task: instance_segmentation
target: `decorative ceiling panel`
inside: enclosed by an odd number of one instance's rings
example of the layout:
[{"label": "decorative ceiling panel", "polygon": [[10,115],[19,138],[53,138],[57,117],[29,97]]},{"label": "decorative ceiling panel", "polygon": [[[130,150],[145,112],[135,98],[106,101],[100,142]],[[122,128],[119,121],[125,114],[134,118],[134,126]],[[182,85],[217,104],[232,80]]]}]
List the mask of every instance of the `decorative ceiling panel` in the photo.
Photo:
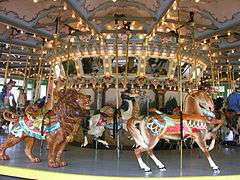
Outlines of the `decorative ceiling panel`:
[{"label": "decorative ceiling panel", "polygon": [[[89,11],[92,11],[101,5],[103,5],[105,3],[112,3],[113,7],[115,3],[110,0],[84,0],[83,4],[85,8]],[[141,4],[154,11],[155,11],[159,8],[159,4],[157,0],[130,0],[134,3],[138,3]],[[129,1],[125,0],[121,0],[118,2],[121,2],[123,4]]]},{"label": "decorative ceiling panel", "polygon": [[207,12],[211,14],[218,22],[223,22],[227,20],[232,19],[232,16],[237,13],[240,12],[240,1],[238,0],[202,0],[198,3],[194,3],[193,1],[186,0],[182,0],[181,2],[181,6],[185,9],[202,12]]},{"label": "decorative ceiling panel", "polygon": [[52,9],[56,4],[56,2],[50,1],[49,1],[46,3],[45,1],[37,3],[33,3],[33,1],[31,0],[6,0],[8,1],[0,2],[0,10],[3,11],[7,12],[8,14],[12,14],[12,15],[21,19],[23,19],[26,21],[31,21],[37,17],[40,13],[40,12],[45,10]]}]

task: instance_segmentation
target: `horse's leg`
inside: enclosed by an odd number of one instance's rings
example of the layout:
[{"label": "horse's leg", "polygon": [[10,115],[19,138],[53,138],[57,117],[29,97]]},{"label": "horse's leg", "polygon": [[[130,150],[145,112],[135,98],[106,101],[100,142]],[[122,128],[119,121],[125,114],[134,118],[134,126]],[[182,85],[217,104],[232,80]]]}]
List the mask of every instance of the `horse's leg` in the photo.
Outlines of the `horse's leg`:
[{"label": "horse's leg", "polygon": [[211,140],[211,142],[209,146],[208,147],[208,151],[210,151],[214,148],[216,140],[216,135],[214,133],[210,132],[208,132],[207,134],[207,138],[206,136],[205,141],[208,140],[212,139]]},{"label": "horse's leg", "polygon": [[149,150],[147,151],[149,155],[158,167],[161,171],[166,171],[166,169],[164,165],[163,163],[162,165],[162,162],[158,160],[156,156],[154,155],[152,150]]},{"label": "horse's leg", "polygon": [[33,154],[33,152],[32,152],[35,140],[33,137],[25,137],[24,141],[25,141],[26,146],[25,147],[25,152],[26,156],[30,159],[31,162],[40,162],[40,159]]},{"label": "horse's leg", "polygon": [[88,140],[86,135],[84,135],[84,141],[82,145],[80,146],[82,147],[86,147],[88,144]]},{"label": "horse's leg", "polygon": [[206,146],[206,144],[203,137],[202,137],[200,133],[196,133],[193,135],[195,139],[195,141],[203,152],[207,158],[209,162],[210,165],[214,171],[219,172],[219,168],[218,167],[214,162],[212,159]]},{"label": "horse's leg", "polygon": [[140,147],[136,149],[135,150],[135,154],[137,158],[139,165],[142,170],[143,168],[145,172],[150,172],[151,170],[143,161],[141,157],[142,152],[146,151],[141,147]]},{"label": "horse's leg", "polygon": [[106,147],[109,148],[109,144],[107,143],[108,142],[100,139],[97,139],[96,141],[102,144]]},{"label": "horse's leg", "polygon": [[5,153],[6,149],[8,149],[8,148],[13,146],[21,141],[22,138],[18,137],[13,136],[15,135],[12,135],[8,136],[4,143],[0,145],[0,160],[8,160],[10,159],[8,155]]}]

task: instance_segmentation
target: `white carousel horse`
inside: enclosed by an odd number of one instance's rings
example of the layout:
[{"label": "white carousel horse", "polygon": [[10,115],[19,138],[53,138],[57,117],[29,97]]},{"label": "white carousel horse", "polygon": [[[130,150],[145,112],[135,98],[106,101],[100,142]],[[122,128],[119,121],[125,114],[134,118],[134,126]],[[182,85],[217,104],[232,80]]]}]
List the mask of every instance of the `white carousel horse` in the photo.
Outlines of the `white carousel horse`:
[{"label": "white carousel horse", "polygon": [[[92,116],[89,120],[89,128],[88,133],[89,135],[93,135],[97,142],[101,143],[107,147],[108,149],[109,145],[108,142],[100,139],[100,138],[103,134],[106,128],[112,130],[113,128],[113,122],[112,124],[113,118],[114,108],[111,106],[104,106],[104,107],[100,109],[100,113]],[[123,102],[120,108],[121,120],[120,124],[118,124],[118,129],[123,128],[126,132],[127,130],[126,125],[128,120],[132,117],[133,111],[135,115],[139,116],[139,106],[137,105],[136,104],[133,108],[133,103],[136,99],[135,98],[139,96],[139,92],[136,90],[130,90],[124,92],[121,97]],[[80,146],[85,147],[88,145],[88,140],[86,135],[84,135],[84,141],[82,145]]]},{"label": "white carousel horse", "polygon": [[[103,134],[105,130],[105,126],[109,123],[108,122],[112,121],[113,113],[113,108],[110,106],[104,106],[104,107],[100,109],[100,113],[92,116],[89,120],[89,128],[88,133],[89,135],[93,135],[97,142],[101,143],[107,147],[108,149],[109,147],[109,146],[108,142],[100,139],[100,138]],[[86,135],[84,135],[84,141],[82,145],[80,146],[85,147],[88,145],[88,140]]]},{"label": "white carousel horse", "polygon": [[[180,117],[175,115],[171,116],[166,116],[168,115],[162,113],[155,109],[151,109],[151,112],[154,112],[154,114],[145,118],[144,120],[140,121],[139,130],[135,125],[135,121],[139,121],[139,117],[134,116],[128,120],[127,125],[128,130],[131,135],[139,147],[135,149],[135,154],[137,158],[140,168],[145,170],[146,173],[152,170],[142,161],[141,154],[146,151],[153,160],[160,170],[166,170],[164,164],[156,158],[156,157],[153,153],[153,149],[156,145],[160,139],[166,139],[179,140],[181,139],[180,126]],[[205,142],[205,135],[203,135],[207,130],[208,126],[211,125],[221,124],[222,122],[212,117],[203,116],[199,114],[182,114],[183,124],[183,139],[189,138],[193,138],[200,148],[204,153],[208,160],[210,165],[216,174],[220,172],[218,166],[215,164],[210,155]],[[205,103],[204,106],[207,110],[213,107],[213,103],[212,105],[209,100],[208,103]],[[210,112],[209,115],[213,115]],[[205,91],[201,93],[206,93]],[[210,97],[207,98],[210,99]]]}]

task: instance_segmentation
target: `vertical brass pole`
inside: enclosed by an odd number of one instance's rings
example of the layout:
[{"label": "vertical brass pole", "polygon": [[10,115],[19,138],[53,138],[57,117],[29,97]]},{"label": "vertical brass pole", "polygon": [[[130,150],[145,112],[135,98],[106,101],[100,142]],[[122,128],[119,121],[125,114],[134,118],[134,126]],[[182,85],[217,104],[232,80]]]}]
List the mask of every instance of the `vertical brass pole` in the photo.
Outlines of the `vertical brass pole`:
[{"label": "vertical brass pole", "polygon": [[69,75],[68,77],[69,73],[69,69],[70,61],[69,63],[70,59],[70,50],[71,46],[70,48],[71,45],[70,38],[69,36],[68,42],[67,49],[68,47],[67,54],[68,52],[67,57],[67,70],[65,76],[66,74],[67,80],[66,87],[68,87],[69,81]]},{"label": "vertical brass pole", "polygon": [[36,101],[39,97],[40,93],[40,89],[42,74],[42,69],[43,55],[43,46],[42,44],[41,53],[41,58],[40,56],[39,61],[38,72],[36,82],[37,80],[36,85],[35,92],[34,101]]},{"label": "vertical brass pole", "polygon": [[[118,61],[118,33],[116,32],[115,46],[115,50],[116,56],[115,55],[116,63],[116,86],[115,84],[116,92],[116,108],[119,109],[119,76]],[[120,151],[120,140],[119,133],[117,133],[117,153],[119,159]],[[118,121],[117,122],[115,125],[117,127],[115,127],[118,131]],[[117,116],[117,121],[118,119],[118,118]]]},{"label": "vertical brass pole", "polygon": [[[178,70],[179,68],[178,75],[178,91],[179,95],[180,111],[180,134],[181,138],[180,143],[180,176],[184,175],[183,174],[183,120],[182,116],[183,106],[182,98],[183,100],[182,84],[182,80],[181,63],[181,57],[180,55],[181,45],[179,41],[179,39],[177,39],[178,46],[177,49],[176,58],[177,56]],[[178,23],[180,20],[179,8],[177,12],[178,14]],[[177,3],[177,7],[179,7],[179,0],[177,0],[176,3]],[[177,38],[179,38],[179,33],[178,36]]]},{"label": "vertical brass pole", "polygon": [[27,78],[28,80],[27,76],[27,72],[29,59],[31,57],[28,57],[26,61],[25,70],[24,68],[24,73],[23,86],[24,91],[26,86],[27,82]]},{"label": "vertical brass pole", "polygon": [[12,58],[10,58],[12,46],[12,42],[14,29],[13,30],[12,28],[11,33],[9,37],[9,43],[10,41],[9,45],[9,49],[7,57],[6,67],[4,75],[4,84],[8,83],[7,82],[9,67],[10,59]]},{"label": "vertical brass pole", "polygon": [[129,54],[129,35],[127,32],[127,37],[126,50],[126,62],[125,75],[125,79],[127,79],[128,74],[128,70],[129,56],[128,58]]}]

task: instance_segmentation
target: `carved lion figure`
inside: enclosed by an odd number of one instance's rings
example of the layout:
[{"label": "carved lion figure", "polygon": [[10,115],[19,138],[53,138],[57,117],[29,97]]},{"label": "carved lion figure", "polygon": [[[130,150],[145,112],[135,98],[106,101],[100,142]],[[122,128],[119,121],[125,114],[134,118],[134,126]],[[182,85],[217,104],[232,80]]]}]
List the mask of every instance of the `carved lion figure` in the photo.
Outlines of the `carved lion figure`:
[{"label": "carved lion figure", "polygon": [[48,146],[48,163],[49,167],[55,168],[65,166],[68,164],[62,159],[62,153],[67,143],[72,140],[74,135],[77,131],[85,115],[88,114],[89,107],[90,97],[79,92],[73,89],[64,89],[59,92],[59,96],[58,100],[54,105],[52,111],[46,111],[39,109],[36,105],[32,105],[26,108],[24,117],[19,117],[15,114],[9,111],[4,111],[4,117],[5,119],[14,123],[14,125],[9,136],[4,143],[0,145],[0,160],[10,160],[9,156],[5,153],[6,149],[13,146],[18,143],[22,140],[24,140],[26,144],[25,151],[26,156],[30,159],[31,162],[40,162],[40,159],[34,155],[32,151],[35,139],[39,139],[47,141]]}]

